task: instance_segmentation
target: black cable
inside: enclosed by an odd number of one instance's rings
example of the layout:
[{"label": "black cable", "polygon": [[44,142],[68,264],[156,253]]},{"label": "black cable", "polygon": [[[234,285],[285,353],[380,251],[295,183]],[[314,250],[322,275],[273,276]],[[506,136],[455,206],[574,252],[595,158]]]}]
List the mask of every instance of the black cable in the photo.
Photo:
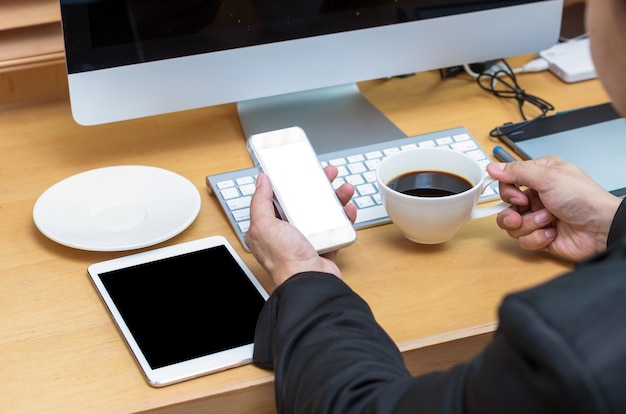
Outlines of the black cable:
[{"label": "black cable", "polygon": [[[504,58],[501,62],[505,66],[493,72],[489,70],[481,72],[476,78],[478,84],[482,89],[491,93],[500,98],[513,99],[517,101],[518,107],[523,120],[527,122],[519,126],[521,128],[538,119],[545,117],[548,112],[555,109],[553,105],[547,101],[534,95],[526,93],[520,86],[517,81],[516,75]],[[540,114],[529,120],[524,110],[524,104],[528,103],[541,111]],[[495,127],[489,134],[492,137],[498,137],[501,135]]]}]

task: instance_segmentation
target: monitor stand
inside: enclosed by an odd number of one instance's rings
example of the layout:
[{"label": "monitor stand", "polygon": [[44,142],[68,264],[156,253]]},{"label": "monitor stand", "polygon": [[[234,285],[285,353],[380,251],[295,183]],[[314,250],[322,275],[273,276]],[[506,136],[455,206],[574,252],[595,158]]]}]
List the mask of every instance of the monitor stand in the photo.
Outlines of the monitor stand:
[{"label": "monitor stand", "polygon": [[339,86],[239,102],[237,108],[246,139],[253,134],[295,126],[303,128],[317,153],[322,154],[358,146],[378,143],[382,141],[403,138],[407,136],[364,97],[355,83]]}]

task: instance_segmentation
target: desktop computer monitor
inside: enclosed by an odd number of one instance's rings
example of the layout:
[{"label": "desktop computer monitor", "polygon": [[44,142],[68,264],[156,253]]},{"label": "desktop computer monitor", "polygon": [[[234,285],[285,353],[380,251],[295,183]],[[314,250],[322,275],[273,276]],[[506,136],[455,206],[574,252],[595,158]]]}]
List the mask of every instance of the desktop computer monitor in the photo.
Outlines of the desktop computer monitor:
[{"label": "desktop computer monitor", "polygon": [[93,125],[227,103],[237,103],[244,136],[295,125],[303,127],[318,152],[326,152],[357,138],[360,144],[405,136],[360,94],[357,82],[507,57],[546,49],[557,42],[564,0],[235,0],[226,2],[210,0],[60,0],[71,103],[74,119],[81,125]]}]

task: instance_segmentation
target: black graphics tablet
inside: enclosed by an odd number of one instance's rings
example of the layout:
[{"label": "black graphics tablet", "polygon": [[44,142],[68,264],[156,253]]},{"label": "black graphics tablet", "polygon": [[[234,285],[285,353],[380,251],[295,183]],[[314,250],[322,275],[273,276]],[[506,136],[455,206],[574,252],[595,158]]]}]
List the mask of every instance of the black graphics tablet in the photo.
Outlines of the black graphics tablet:
[{"label": "black graphics tablet", "polygon": [[504,125],[497,128],[501,140],[523,159],[532,159],[548,155],[555,155],[578,166],[606,190],[620,197],[626,196],[626,119],[619,116],[610,103],[607,103],[569,111],[530,122]]}]

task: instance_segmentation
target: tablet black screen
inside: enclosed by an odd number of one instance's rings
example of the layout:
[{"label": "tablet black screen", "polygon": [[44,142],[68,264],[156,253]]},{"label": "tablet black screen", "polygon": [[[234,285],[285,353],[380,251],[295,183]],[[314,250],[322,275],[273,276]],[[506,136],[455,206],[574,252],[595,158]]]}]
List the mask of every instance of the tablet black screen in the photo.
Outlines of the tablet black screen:
[{"label": "tablet black screen", "polygon": [[100,278],[150,365],[154,369],[221,351],[253,342],[256,320],[265,301],[224,245],[207,249],[101,274]]}]

